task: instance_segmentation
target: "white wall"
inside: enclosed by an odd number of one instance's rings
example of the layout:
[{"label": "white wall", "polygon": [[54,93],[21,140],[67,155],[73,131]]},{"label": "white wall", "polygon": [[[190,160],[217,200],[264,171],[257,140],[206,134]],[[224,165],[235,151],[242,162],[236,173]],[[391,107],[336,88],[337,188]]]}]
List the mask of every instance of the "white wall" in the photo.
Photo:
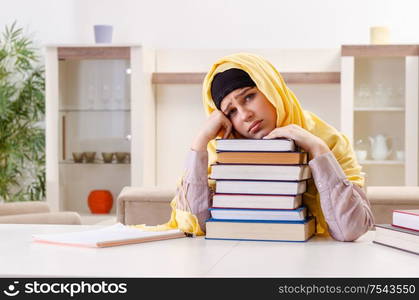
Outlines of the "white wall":
[{"label": "white wall", "polygon": [[385,25],[391,28],[393,42],[410,43],[419,41],[419,19],[417,15],[419,8],[419,2],[404,0],[279,0],[178,0],[174,1],[164,0],[145,1],[123,0],[74,0],[77,19],[77,36],[84,41],[93,41],[91,26],[96,23],[109,23],[115,25],[115,41],[141,43],[151,45],[157,48],[327,48],[338,47],[342,44],[369,43],[369,27],[375,25]]},{"label": "white wall", "polygon": [[93,41],[92,24],[109,23],[115,25],[114,42],[147,44],[157,48],[333,48],[345,44],[369,43],[369,27],[375,25],[385,25],[391,29],[392,43],[419,43],[419,19],[417,15],[419,8],[419,2],[412,0],[307,0],[175,0],[37,0],[2,0],[0,12],[0,29],[15,20],[35,34],[42,43],[73,43]]},{"label": "white wall", "polygon": [[75,13],[75,8],[74,1],[70,0],[39,0],[35,1],[27,0],[1,0],[0,17],[0,31],[3,32],[4,26],[10,25],[15,21],[17,21],[18,26],[23,28],[27,33],[33,35],[36,43],[41,45],[51,43],[66,43],[69,41],[73,42],[77,40],[75,24],[78,18]]}]

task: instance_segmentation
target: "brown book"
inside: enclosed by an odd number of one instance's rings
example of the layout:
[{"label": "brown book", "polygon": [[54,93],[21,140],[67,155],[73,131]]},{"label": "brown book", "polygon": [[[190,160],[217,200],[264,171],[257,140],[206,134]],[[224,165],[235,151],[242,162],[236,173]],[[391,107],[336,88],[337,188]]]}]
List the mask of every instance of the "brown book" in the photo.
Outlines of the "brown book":
[{"label": "brown book", "polygon": [[217,155],[217,162],[220,163],[251,164],[307,164],[308,160],[308,152],[218,152]]}]

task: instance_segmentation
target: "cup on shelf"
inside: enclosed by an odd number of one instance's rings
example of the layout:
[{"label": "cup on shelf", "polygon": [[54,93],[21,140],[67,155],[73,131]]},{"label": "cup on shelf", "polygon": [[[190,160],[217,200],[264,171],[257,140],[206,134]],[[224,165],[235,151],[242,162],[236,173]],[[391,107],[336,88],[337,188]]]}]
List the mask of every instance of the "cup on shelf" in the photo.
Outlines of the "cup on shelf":
[{"label": "cup on shelf", "polygon": [[395,92],[393,87],[383,83],[377,83],[376,87],[374,91],[374,98],[375,106],[380,107],[385,107],[394,106],[395,104],[394,102]]},{"label": "cup on shelf", "polygon": [[358,89],[356,101],[356,105],[359,107],[370,107],[372,106],[371,99],[371,92],[369,86],[366,84],[360,84],[359,88]]},{"label": "cup on shelf", "polygon": [[400,150],[396,151],[396,159],[399,161],[404,161],[405,157],[405,152],[403,150]]},{"label": "cup on shelf", "polygon": [[95,160],[96,156],[96,152],[83,152],[84,154],[86,164],[87,163],[93,163]]},{"label": "cup on shelf", "polygon": [[131,163],[131,153],[130,152],[126,152],[127,154],[127,158],[126,159],[127,163]]},{"label": "cup on shelf", "polygon": [[115,156],[117,161],[117,163],[124,163],[127,157],[127,152],[115,152]]},{"label": "cup on shelf", "polygon": [[110,152],[103,152],[101,153],[103,160],[103,162],[106,163],[112,163],[113,159],[114,153]]},{"label": "cup on shelf", "polygon": [[75,163],[82,163],[84,158],[84,153],[82,152],[72,152],[73,159]]},{"label": "cup on shelf", "polygon": [[356,150],[356,152],[355,150],[356,156],[358,160],[358,161],[362,161],[366,160],[368,152],[367,154],[367,150]]},{"label": "cup on shelf", "polygon": [[388,27],[382,26],[373,26],[371,27],[370,28],[370,43],[373,44],[389,44],[390,40],[390,30]]},{"label": "cup on shelf", "polygon": [[98,43],[111,43],[112,41],[113,26],[111,25],[94,25],[94,32],[95,42]]}]

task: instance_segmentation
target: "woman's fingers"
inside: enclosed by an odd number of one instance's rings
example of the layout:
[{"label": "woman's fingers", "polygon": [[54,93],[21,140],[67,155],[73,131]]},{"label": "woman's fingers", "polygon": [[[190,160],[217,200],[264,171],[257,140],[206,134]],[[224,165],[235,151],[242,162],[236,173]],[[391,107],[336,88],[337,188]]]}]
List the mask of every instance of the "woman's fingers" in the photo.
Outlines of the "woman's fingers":
[{"label": "woman's fingers", "polygon": [[225,129],[223,138],[226,139],[229,137],[232,131],[232,126],[231,122],[227,119],[225,120],[223,125]]},{"label": "woman's fingers", "polygon": [[225,139],[229,137],[231,133],[231,131],[233,128],[233,127],[230,122],[226,124],[225,125],[224,127],[225,129],[223,138]]},{"label": "woman's fingers", "polygon": [[289,134],[285,128],[286,127],[280,127],[282,128],[277,128],[273,130],[267,135],[264,137],[262,138],[265,139],[271,139],[285,137],[290,139]]}]

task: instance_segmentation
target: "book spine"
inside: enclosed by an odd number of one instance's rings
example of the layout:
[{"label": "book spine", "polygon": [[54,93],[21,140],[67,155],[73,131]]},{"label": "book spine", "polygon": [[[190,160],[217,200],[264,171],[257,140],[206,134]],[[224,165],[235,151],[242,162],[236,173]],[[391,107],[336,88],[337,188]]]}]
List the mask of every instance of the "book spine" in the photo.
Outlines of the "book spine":
[{"label": "book spine", "polygon": [[394,224],[391,224],[392,226],[403,229],[410,230],[414,231],[419,232],[419,230],[414,228],[406,227]]}]

